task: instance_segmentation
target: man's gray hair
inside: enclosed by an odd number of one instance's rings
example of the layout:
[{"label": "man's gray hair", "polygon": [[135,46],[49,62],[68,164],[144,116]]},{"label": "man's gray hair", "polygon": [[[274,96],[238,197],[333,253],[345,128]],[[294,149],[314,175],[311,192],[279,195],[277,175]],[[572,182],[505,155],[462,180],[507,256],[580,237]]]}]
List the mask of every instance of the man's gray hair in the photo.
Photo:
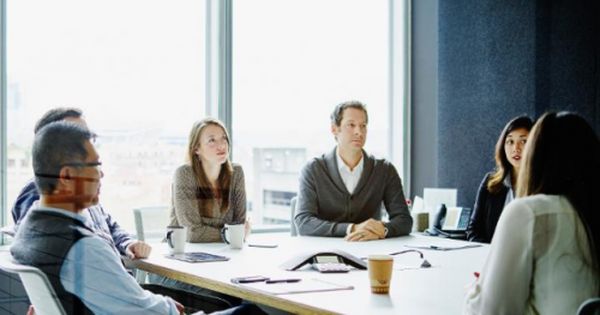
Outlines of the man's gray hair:
[{"label": "man's gray hair", "polygon": [[63,120],[67,118],[82,118],[83,113],[80,109],[71,107],[57,107],[59,108],[54,108],[46,112],[37,122],[34,128],[34,133],[36,133],[41,129],[47,125],[54,122]]},{"label": "man's gray hair", "polygon": [[87,157],[87,151],[85,147],[85,142],[93,138],[93,134],[86,128],[73,122],[63,121],[57,121],[49,124],[40,129],[35,136],[32,151],[32,159],[36,185],[41,193],[49,194],[56,189],[57,181],[61,169],[66,163],[83,162]]},{"label": "man's gray hair", "polygon": [[339,104],[335,107],[330,117],[331,119],[331,123],[337,125],[335,126],[340,126],[343,118],[344,109],[351,108],[362,110],[365,114],[367,124],[368,122],[368,115],[366,105],[359,101],[351,100],[352,101],[347,101]]}]

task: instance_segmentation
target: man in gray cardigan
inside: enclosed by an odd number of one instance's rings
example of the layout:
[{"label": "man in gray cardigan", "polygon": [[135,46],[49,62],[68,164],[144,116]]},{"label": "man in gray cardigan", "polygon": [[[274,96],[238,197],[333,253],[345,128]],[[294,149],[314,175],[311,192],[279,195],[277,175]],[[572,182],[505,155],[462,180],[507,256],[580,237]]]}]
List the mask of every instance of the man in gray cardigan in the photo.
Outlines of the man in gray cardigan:
[{"label": "man in gray cardigan", "polygon": [[[412,226],[412,219],[409,213],[399,176],[394,166],[384,159],[377,159],[362,149],[366,141],[368,117],[365,105],[357,101],[351,101],[338,104],[331,115],[331,130],[338,145],[329,153],[313,159],[302,169],[295,221],[300,235],[344,237],[349,241],[365,241],[410,234]],[[381,222],[381,211],[382,203],[389,215],[389,222]]]}]

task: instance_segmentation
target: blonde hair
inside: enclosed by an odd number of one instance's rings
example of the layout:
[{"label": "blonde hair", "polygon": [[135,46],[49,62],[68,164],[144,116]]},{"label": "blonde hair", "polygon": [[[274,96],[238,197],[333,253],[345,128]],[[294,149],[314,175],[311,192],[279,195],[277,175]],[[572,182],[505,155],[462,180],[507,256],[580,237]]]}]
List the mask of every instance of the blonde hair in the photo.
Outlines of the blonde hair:
[{"label": "blonde hair", "polygon": [[[199,211],[201,215],[209,217],[212,215],[212,209],[217,198],[207,177],[202,166],[202,161],[196,153],[196,151],[200,146],[200,138],[202,133],[205,128],[211,125],[220,127],[226,135],[228,145],[230,145],[228,132],[222,122],[213,118],[205,118],[205,119],[195,122],[190,132],[188,144],[187,159],[192,168],[196,182],[196,197],[198,201]],[[229,189],[233,172],[233,168],[228,158],[222,165],[217,181],[217,189],[220,193],[221,204],[220,209],[220,213],[227,212],[229,205]]]}]

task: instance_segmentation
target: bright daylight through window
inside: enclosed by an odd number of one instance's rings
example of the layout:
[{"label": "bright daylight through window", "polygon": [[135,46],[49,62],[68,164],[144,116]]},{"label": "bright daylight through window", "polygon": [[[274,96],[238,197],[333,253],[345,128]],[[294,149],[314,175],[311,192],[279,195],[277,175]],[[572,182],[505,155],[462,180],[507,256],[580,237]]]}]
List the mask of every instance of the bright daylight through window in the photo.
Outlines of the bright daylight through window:
[{"label": "bright daylight through window", "polygon": [[352,0],[313,0],[289,1],[267,0],[247,1],[234,1],[233,14],[233,140],[233,159],[244,166],[252,217],[263,223],[286,223],[290,221],[290,199],[297,194],[299,170],[310,158],[332,150],[335,142],[330,130],[329,116],[335,105],[347,100],[359,100],[367,104],[369,112],[369,131],[365,149],[375,156],[389,158],[388,149],[389,130],[388,126],[389,12],[388,1]]},{"label": "bright daylight through window", "polygon": [[175,168],[184,162],[184,155],[188,132],[194,121],[204,116],[204,39],[205,1],[175,1],[167,3],[159,0],[109,0],[94,2],[73,0],[19,1],[7,2],[7,102],[8,130],[7,204],[11,206],[20,190],[32,176],[30,151],[34,124],[47,109],[59,106],[69,106],[81,108],[89,126],[99,135],[97,142],[105,174],[101,190],[101,203],[122,226],[133,232],[134,228],[132,209],[140,206],[167,205],[170,201],[170,185]]},{"label": "bright daylight through window", "polygon": [[[264,224],[280,224],[289,228],[291,199],[297,193],[299,171],[308,160],[333,149],[335,142],[330,130],[329,115],[336,104],[349,100],[358,100],[366,104],[369,111],[368,137],[365,148],[368,153],[392,160],[403,177],[403,160],[395,154],[395,147],[404,148],[404,140],[393,131],[403,122],[398,112],[403,100],[393,100],[394,91],[404,86],[399,80],[392,83],[393,64],[390,52],[398,35],[390,35],[394,1],[376,0],[232,0],[231,21],[232,60],[225,59],[218,39],[223,23],[217,23],[219,1],[182,0],[166,2],[159,0],[107,0],[94,2],[74,0],[19,0],[6,2],[6,98],[7,132],[4,136],[8,150],[6,161],[6,204],[8,212],[21,188],[32,178],[31,151],[34,124],[47,109],[62,106],[81,108],[90,128],[99,135],[97,143],[105,175],[102,184],[100,199],[103,206],[126,230],[135,231],[133,208],[170,205],[173,171],[184,162],[188,135],[193,123],[211,113],[218,116],[221,95],[215,92],[225,82],[231,83],[231,108],[225,107],[232,115],[226,121],[232,130],[232,160],[244,168],[249,213],[255,227]],[[213,74],[223,68],[214,59],[231,63],[231,81],[223,81]],[[13,220],[9,212],[7,224]]]}]

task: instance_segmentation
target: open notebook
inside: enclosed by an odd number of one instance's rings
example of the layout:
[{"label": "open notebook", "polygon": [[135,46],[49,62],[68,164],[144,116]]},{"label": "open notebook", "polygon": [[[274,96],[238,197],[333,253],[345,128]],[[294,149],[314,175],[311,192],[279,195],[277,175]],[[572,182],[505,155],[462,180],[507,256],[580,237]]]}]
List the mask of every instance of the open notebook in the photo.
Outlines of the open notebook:
[{"label": "open notebook", "polygon": [[268,284],[264,282],[260,282],[241,284],[239,285],[275,295],[292,294],[315,292],[320,292],[342,290],[352,290],[355,288],[351,285],[343,285],[317,279],[303,279],[299,282],[291,283],[278,283]]}]

